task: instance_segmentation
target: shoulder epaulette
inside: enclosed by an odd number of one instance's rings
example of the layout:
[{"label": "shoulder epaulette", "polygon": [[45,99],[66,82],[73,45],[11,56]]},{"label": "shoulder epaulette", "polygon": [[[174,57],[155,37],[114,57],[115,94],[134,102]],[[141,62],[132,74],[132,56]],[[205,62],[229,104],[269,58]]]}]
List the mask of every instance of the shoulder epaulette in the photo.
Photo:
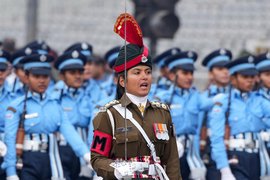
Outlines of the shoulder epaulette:
[{"label": "shoulder epaulette", "polygon": [[104,106],[107,108],[113,107],[112,106],[120,103],[121,102],[117,100],[113,100],[111,101]]},{"label": "shoulder epaulette", "polygon": [[152,107],[153,106],[167,110],[169,110],[169,106],[167,104],[156,101],[152,101],[154,102],[151,102]]},{"label": "shoulder epaulette", "polygon": [[13,112],[14,113],[16,113],[16,109],[10,106],[10,107],[7,108],[7,110],[9,110]]},{"label": "shoulder epaulette", "polygon": [[105,112],[108,108],[112,107],[112,106],[120,103],[121,102],[117,100],[113,100],[103,106],[99,107],[99,112]]}]

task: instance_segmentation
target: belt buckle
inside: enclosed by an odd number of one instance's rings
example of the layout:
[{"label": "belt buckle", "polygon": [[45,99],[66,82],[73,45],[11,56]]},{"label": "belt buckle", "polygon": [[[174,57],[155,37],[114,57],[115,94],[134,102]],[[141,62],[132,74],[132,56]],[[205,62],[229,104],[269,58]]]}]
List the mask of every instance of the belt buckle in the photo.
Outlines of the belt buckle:
[{"label": "belt buckle", "polygon": [[255,148],[255,142],[252,141],[254,140],[250,140],[246,141],[245,145],[246,143],[246,148],[253,149]]},{"label": "belt buckle", "polygon": [[42,152],[46,152],[47,148],[48,148],[48,144],[46,143],[41,143],[40,146],[40,151]]}]

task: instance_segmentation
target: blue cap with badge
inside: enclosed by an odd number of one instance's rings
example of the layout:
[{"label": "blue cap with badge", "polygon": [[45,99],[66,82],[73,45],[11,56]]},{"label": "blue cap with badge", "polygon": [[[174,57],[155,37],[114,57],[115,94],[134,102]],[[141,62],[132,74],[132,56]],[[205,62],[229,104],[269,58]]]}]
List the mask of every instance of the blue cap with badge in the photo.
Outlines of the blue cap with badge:
[{"label": "blue cap with badge", "polygon": [[0,50],[0,70],[6,70],[8,66],[8,62],[10,61],[10,57],[11,57],[9,53],[8,52],[4,50]]},{"label": "blue cap with badge", "polygon": [[54,59],[52,56],[45,54],[38,54],[37,52],[30,55],[26,56],[22,58],[21,63],[25,66],[23,66],[25,71],[27,71],[33,74],[40,75],[49,75],[51,70],[51,64],[50,64],[53,60]]},{"label": "blue cap with badge", "polygon": [[259,72],[270,71],[270,52],[266,52],[268,53],[264,53],[257,56],[255,61],[254,61],[256,68]]},{"label": "blue cap with badge", "polygon": [[254,63],[255,57],[251,55],[250,55],[248,56],[241,57],[233,61],[232,61],[225,66],[229,69],[230,75],[233,75],[237,73],[244,75],[251,75],[251,76],[259,74],[255,67]]},{"label": "blue cap with badge", "polygon": [[232,58],[232,54],[231,51],[221,48],[223,49],[219,49],[212,52],[203,59],[202,64],[202,65],[206,67],[210,70],[212,70],[213,67],[226,67],[226,64],[230,62]]},{"label": "blue cap with badge", "polygon": [[179,48],[175,47],[170,49],[169,49],[165,51],[153,59],[153,62],[160,68],[162,68],[166,66],[166,63],[165,62],[169,57],[178,53],[182,51]]},{"label": "blue cap with badge", "polygon": [[79,52],[87,57],[87,61],[92,61],[93,59],[91,58],[93,54],[93,50],[92,45],[88,44],[90,43],[82,42],[77,42],[79,43],[75,43],[70,46],[66,49],[63,51],[66,52],[75,50],[79,51]]},{"label": "blue cap with badge", "polygon": [[105,57],[104,55],[104,59],[108,62],[110,68],[113,69],[113,67],[116,61],[119,54],[120,49],[121,47],[119,46],[117,46],[113,48],[106,52]]},{"label": "blue cap with badge", "polygon": [[28,43],[23,49],[29,48],[38,52],[38,54],[48,54],[51,48],[49,46],[45,41],[41,40],[35,40],[35,41]]},{"label": "blue cap with badge", "polygon": [[73,50],[73,51],[64,52],[61,56],[59,56],[57,60],[54,65],[55,65],[55,68],[61,71],[75,69],[83,70],[86,62],[87,57],[78,51],[77,50]]},{"label": "blue cap with badge", "polygon": [[[18,68],[22,68],[23,70],[23,63],[22,65],[21,60],[24,58],[22,57],[28,56],[34,53],[32,49],[30,48],[24,48],[17,50],[11,57],[11,62],[13,66],[13,67]],[[37,53],[36,51],[35,53]]]},{"label": "blue cap with badge", "polygon": [[177,68],[182,69],[188,71],[194,71],[195,69],[194,64],[196,61],[198,56],[196,52],[192,51],[184,51],[186,52],[181,52],[172,56],[169,57],[165,62],[168,66],[168,68],[170,71],[175,68]]}]

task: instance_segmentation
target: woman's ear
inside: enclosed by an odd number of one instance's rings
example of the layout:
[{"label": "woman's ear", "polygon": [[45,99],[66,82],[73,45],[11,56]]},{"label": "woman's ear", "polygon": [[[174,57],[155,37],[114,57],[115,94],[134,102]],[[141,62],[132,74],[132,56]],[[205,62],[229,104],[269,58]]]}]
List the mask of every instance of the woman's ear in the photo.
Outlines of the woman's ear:
[{"label": "woman's ear", "polygon": [[119,83],[123,88],[125,85],[124,86],[125,82],[123,76],[119,76]]}]

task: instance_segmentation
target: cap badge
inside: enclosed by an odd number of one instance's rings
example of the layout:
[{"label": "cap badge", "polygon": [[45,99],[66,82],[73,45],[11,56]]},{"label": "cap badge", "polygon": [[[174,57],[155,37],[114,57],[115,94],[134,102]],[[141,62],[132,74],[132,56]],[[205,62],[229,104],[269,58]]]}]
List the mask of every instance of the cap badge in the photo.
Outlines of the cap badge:
[{"label": "cap badge", "polygon": [[222,55],[225,55],[226,53],[227,52],[223,49],[222,49],[218,52]]},{"label": "cap badge", "polygon": [[251,63],[253,63],[254,59],[252,56],[249,56],[248,58],[248,62]]},{"label": "cap badge", "polygon": [[72,54],[72,58],[78,58],[79,56],[79,55],[78,51],[73,51]]},{"label": "cap badge", "polygon": [[193,57],[193,54],[190,50],[187,55],[190,59],[191,58]]},{"label": "cap badge", "polygon": [[81,47],[84,51],[85,50],[88,48],[88,45],[85,43],[82,43]]},{"label": "cap badge", "polygon": [[267,59],[270,59],[270,53],[269,51],[266,55]]},{"label": "cap badge", "polygon": [[25,54],[29,55],[30,53],[31,55],[32,51],[30,48],[26,48],[25,50]]},{"label": "cap badge", "polygon": [[46,44],[42,44],[42,49],[45,50],[47,49],[47,45]]},{"label": "cap badge", "polygon": [[171,52],[172,56],[173,55],[177,54],[178,51],[175,49],[174,48]]},{"label": "cap badge", "polygon": [[45,62],[47,59],[45,55],[41,55],[40,57],[40,61],[43,62]]},{"label": "cap badge", "polygon": [[145,63],[149,60],[148,59],[146,56],[142,55],[141,62]]}]

